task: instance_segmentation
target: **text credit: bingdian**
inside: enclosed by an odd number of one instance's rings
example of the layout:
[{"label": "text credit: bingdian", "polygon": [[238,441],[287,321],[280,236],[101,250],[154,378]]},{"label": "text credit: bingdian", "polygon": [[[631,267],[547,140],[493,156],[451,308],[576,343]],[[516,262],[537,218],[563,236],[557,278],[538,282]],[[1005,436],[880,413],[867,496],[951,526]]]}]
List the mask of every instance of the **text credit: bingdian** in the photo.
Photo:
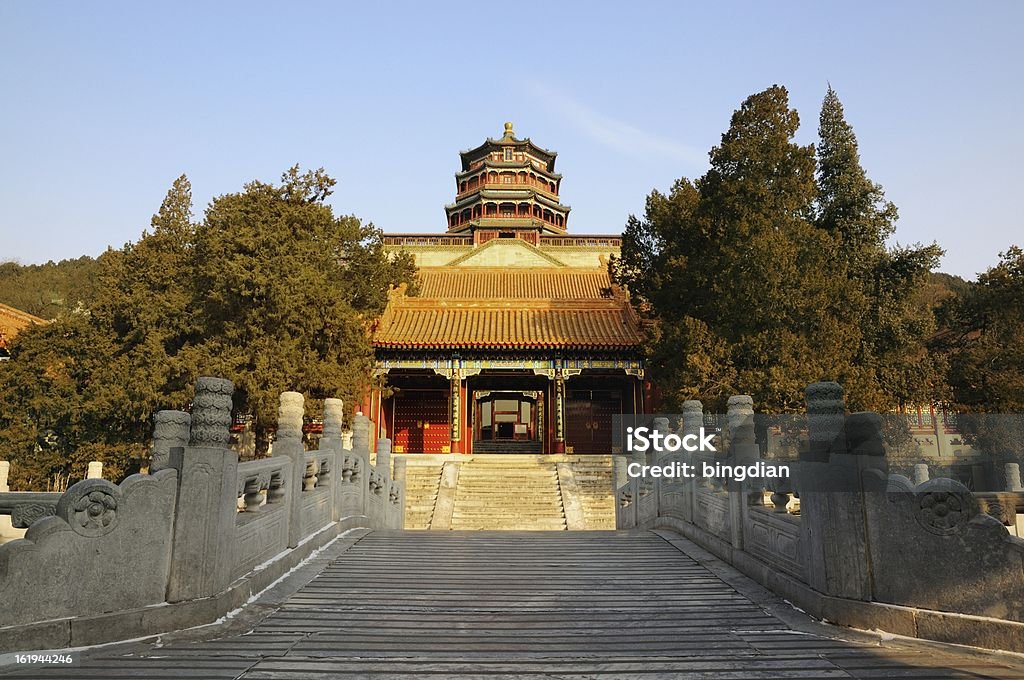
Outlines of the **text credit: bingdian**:
[{"label": "text credit: bingdian", "polygon": [[[791,477],[788,465],[770,464],[760,461],[747,465],[731,465],[726,463],[702,461],[698,464],[679,461],[669,461],[659,464],[645,464],[633,461],[627,465],[627,475],[636,478],[705,478],[730,479],[739,482],[749,479],[782,478]],[[715,433],[708,433],[704,427],[699,428],[699,432],[682,435],[671,433],[665,434],[647,427],[626,427],[626,448],[629,453],[645,453],[652,451],[658,454],[676,453],[681,451],[717,453],[714,443]]]}]

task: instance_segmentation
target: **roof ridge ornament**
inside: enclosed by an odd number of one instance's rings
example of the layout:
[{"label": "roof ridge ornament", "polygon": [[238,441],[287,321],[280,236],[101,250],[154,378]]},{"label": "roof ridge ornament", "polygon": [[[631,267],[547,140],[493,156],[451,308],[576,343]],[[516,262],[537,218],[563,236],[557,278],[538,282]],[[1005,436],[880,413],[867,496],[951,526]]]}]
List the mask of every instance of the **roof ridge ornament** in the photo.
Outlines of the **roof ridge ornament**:
[{"label": "roof ridge ornament", "polygon": [[514,139],[513,122],[504,122],[504,132],[503,139]]}]

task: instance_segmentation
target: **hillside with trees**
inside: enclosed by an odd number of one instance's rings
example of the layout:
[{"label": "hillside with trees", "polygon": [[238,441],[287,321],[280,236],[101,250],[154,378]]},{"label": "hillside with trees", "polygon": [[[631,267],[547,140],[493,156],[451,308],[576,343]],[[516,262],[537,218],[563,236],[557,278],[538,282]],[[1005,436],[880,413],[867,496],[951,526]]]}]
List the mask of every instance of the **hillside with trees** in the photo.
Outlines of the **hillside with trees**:
[{"label": "hillside with trees", "polygon": [[41,264],[24,265],[11,261],[0,263],[0,302],[47,320],[56,318],[88,304],[91,300],[95,288],[98,265],[96,258],[83,256],[79,258]]}]

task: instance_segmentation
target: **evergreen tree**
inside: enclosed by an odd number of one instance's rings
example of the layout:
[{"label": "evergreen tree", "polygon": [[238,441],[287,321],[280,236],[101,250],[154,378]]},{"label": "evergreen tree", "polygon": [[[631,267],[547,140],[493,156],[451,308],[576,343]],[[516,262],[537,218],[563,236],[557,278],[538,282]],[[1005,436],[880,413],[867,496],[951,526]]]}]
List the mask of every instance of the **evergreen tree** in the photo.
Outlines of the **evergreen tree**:
[{"label": "evergreen tree", "polygon": [[837,287],[842,283],[831,274],[838,240],[812,223],[816,193],[814,148],[792,141],[800,121],[784,87],[774,86],[747,99],[733,115],[730,127],[710,154],[711,169],[694,184],[681,180],[667,198],[655,192],[649,197],[644,220],[632,219],[624,239],[622,263],[616,263],[616,273],[622,283],[639,282],[640,297],[649,301],[649,311],[657,321],[650,351],[653,372],[661,383],[670,406],[696,395],[712,406],[722,408],[729,394],[750,393],[761,407],[768,410],[791,411],[802,408],[802,390],[808,382],[840,375],[859,331],[841,320]]},{"label": "evergreen tree", "polygon": [[11,359],[3,364],[0,374],[0,449],[12,463],[11,486],[18,490],[63,490],[70,479],[84,478],[89,460],[100,460],[109,465],[108,472],[114,476],[124,472],[130,459],[142,454],[142,443],[121,440],[117,426],[119,415],[106,410],[106,382],[102,379],[108,359],[116,351],[109,337],[98,330],[87,312],[66,315],[50,324],[30,327],[17,336],[11,346]]},{"label": "evergreen tree", "polygon": [[856,135],[845,118],[843,107],[835,91],[829,86],[820,113],[817,181],[816,224],[838,241],[833,274],[846,280],[841,293],[843,322],[861,329],[851,365],[837,377],[846,385],[848,401],[853,409],[885,411],[910,403],[926,403],[941,390],[939,372],[924,344],[934,330],[931,310],[921,304],[917,293],[927,284],[929,273],[937,264],[942,252],[938,245],[886,248],[886,240],[894,234],[897,208],[885,198],[883,188],[869,179],[861,165]]},{"label": "evergreen tree", "polygon": [[335,182],[321,170],[303,173],[294,167],[283,175],[281,186],[253,181],[242,192],[214,198],[201,224],[193,223],[190,185],[184,176],[176,180],[143,238],[99,257],[96,290],[88,308],[62,316],[54,323],[25,330],[11,345],[12,358],[0,369],[0,448],[14,460],[14,486],[20,490],[52,488],[84,476],[87,461],[100,459],[115,479],[146,453],[153,411],[165,408],[188,408],[195,377],[202,374],[222,375],[236,382],[236,410],[257,415],[257,439],[265,448],[281,391],[295,389],[318,398],[338,395],[351,404],[365,392],[373,362],[367,326],[383,310],[390,285],[415,283],[411,257],[386,255],[380,231],[352,216],[335,217],[326,201]]},{"label": "evergreen tree", "polygon": [[949,326],[933,345],[949,354],[949,381],[954,401],[958,408],[969,412],[1024,413],[1024,251],[1016,245],[1000,255],[1000,262],[979,276],[976,284],[944,303]]},{"label": "evergreen tree", "polygon": [[215,198],[197,232],[195,251],[195,303],[200,314],[202,342],[186,352],[201,373],[222,375],[236,382],[238,408],[256,415],[258,450],[266,446],[268,428],[276,425],[277,400],[282,390],[298,390],[319,399],[336,395],[351,403],[365,392],[372,367],[372,350],[367,333],[368,323],[383,310],[389,285],[413,281],[412,260],[405,256],[387,259],[378,230],[351,216],[335,217],[326,201],[335,182],[321,170],[300,174],[296,166],[283,175],[281,186],[252,181],[242,192]]},{"label": "evergreen tree", "polygon": [[971,445],[993,456],[996,461],[1022,462],[1020,445],[1024,438],[1024,249],[1014,246],[1000,254],[1000,262],[979,276],[977,282],[944,301],[941,316],[947,325],[932,343],[933,349],[945,357],[948,363],[947,377],[954,407],[961,413],[957,426]]},{"label": "evergreen tree", "polygon": [[157,213],[151,219],[151,232],[144,232],[141,239],[118,250],[110,249],[100,257],[96,300],[92,306],[92,320],[118,349],[108,360],[101,377],[107,387],[103,394],[109,412],[121,414],[113,421],[124,430],[121,435],[125,441],[143,441],[151,430],[151,414],[162,408],[187,408],[196,376],[195,367],[187,363],[181,351],[188,343],[197,341],[197,321],[192,314],[193,294],[189,273],[192,267],[195,226],[192,222],[191,186],[185,175],[174,181]]},{"label": "evergreen tree", "polygon": [[819,122],[817,223],[840,239],[839,260],[852,277],[867,276],[885,254],[885,241],[895,232],[894,224],[898,214],[894,204],[886,200],[881,186],[869,180],[860,162],[858,143],[852,128],[845,119],[843,107],[836,92],[829,86],[823,102]]}]

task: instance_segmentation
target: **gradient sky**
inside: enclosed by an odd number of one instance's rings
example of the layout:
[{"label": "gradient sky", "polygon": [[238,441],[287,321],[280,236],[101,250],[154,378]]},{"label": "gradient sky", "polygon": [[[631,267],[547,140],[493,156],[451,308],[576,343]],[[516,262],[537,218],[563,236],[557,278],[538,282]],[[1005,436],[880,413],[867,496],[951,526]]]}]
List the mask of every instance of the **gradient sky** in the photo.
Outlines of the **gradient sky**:
[{"label": "gradient sky", "polygon": [[503,121],[514,121],[516,133],[558,153],[563,201],[571,206],[570,233],[620,233],[629,214],[642,212],[646,194],[682,176],[697,177],[742,99],[775,83],[786,85],[802,120],[799,141],[815,141],[818,110],[828,82],[836,88],[861,144],[862,163],[900,209],[896,239],[903,243],[936,241],[947,250],[941,269],[968,277],[996,263],[997,253],[1024,240],[1019,195],[1024,182],[1021,69],[1024,64],[1024,2],[861,2],[641,3],[345,3],[59,2],[2,1],[0,11],[0,259],[29,263],[100,253],[108,246],[137,240],[175,177],[185,172],[192,181],[197,215],[215,195],[236,191],[251,178],[275,181],[288,166],[323,167],[340,182],[331,200],[338,212],[355,214],[390,232],[444,231],[443,205],[454,198],[458,152],[501,134]]}]

